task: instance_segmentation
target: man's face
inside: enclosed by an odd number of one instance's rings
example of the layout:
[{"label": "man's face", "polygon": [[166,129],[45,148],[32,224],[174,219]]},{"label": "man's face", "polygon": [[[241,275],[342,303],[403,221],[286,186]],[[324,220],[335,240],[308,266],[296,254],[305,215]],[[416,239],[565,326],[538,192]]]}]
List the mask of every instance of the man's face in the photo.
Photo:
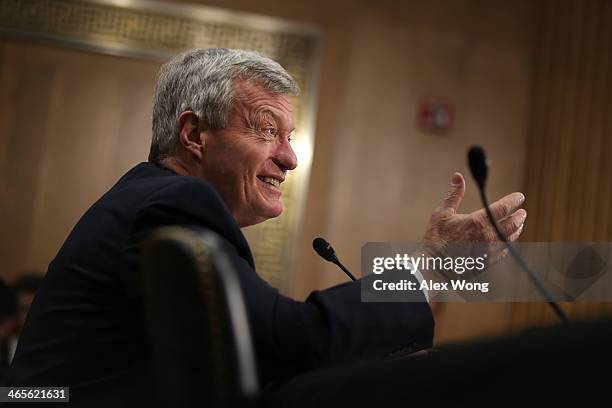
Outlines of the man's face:
[{"label": "man's face", "polygon": [[238,98],[225,129],[208,131],[204,143],[202,161],[202,176],[216,187],[235,219],[241,227],[252,225],[280,215],[282,211],[281,196],[281,184],[284,180],[288,170],[293,170],[297,165],[297,158],[290,144],[291,133],[294,129],[292,107],[288,97],[269,94],[263,87],[248,82],[241,82],[236,85]]}]

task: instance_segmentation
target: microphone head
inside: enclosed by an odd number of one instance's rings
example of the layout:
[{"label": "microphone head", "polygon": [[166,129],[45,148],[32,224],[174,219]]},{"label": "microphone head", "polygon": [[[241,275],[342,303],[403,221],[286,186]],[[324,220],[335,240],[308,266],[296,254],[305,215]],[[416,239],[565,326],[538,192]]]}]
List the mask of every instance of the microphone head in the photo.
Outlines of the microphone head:
[{"label": "microphone head", "polygon": [[474,146],[469,149],[468,154],[468,160],[469,166],[472,176],[475,180],[480,188],[480,189],[484,189],[484,188],[488,173],[488,164],[484,150],[479,146]]},{"label": "microphone head", "polygon": [[335,262],[336,258],[335,252],[332,246],[324,238],[318,237],[314,239],[312,244],[314,249],[317,253],[320,256],[324,259],[330,262]]}]

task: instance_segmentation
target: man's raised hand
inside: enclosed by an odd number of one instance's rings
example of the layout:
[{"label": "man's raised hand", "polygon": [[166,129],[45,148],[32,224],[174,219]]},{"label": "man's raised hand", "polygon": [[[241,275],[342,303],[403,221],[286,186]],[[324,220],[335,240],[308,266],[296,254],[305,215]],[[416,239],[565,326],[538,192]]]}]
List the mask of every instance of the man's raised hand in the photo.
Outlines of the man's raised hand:
[{"label": "man's raised hand", "polygon": [[[498,238],[488,219],[484,208],[468,214],[462,214],[458,213],[459,206],[464,196],[466,187],[465,180],[462,174],[454,173],[451,183],[441,204],[435,209],[431,215],[423,241],[426,247],[431,254],[441,255],[445,254],[448,244],[472,242],[498,242]],[[525,199],[524,195],[519,192],[513,192],[490,205],[491,211],[503,235],[510,241],[516,241],[521,234],[527,214],[525,210],[521,208]]]}]

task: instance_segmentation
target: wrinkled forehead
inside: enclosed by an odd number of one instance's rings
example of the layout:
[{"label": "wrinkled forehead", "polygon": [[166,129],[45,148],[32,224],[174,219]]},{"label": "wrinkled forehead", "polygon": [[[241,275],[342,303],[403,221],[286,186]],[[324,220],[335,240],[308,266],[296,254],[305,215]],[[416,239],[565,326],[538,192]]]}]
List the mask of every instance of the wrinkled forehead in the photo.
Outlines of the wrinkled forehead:
[{"label": "wrinkled forehead", "polygon": [[293,115],[293,107],[289,95],[278,95],[271,92],[263,86],[252,81],[242,81],[237,81],[235,85],[236,96],[236,101],[234,109],[240,112],[245,113],[251,116],[255,115],[263,117],[268,117],[275,120],[285,127],[292,129],[294,128]]}]

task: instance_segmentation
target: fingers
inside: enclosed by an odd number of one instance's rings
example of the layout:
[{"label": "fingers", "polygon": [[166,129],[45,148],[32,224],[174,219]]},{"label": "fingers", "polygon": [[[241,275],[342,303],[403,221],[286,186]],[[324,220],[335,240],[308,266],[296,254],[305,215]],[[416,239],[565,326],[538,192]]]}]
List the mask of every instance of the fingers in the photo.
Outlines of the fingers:
[{"label": "fingers", "polygon": [[[510,194],[491,204],[490,207],[493,216],[496,220],[500,220],[512,214],[523,204],[525,200],[525,196],[520,192],[516,192]],[[484,209],[478,211],[484,212]]]},{"label": "fingers", "polygon": [[521,225],[516,231],[508,236],[507,237],[508,241],[513,242],[517,240],[520,236],[523,230],[524,226],[525,225]]},{"label": "fingers", "polygon": [[497,250],[492,253],[488,258],[486,265],[487,269],[495,265],[501,261],[508,255],[509,251],[507,248],[498,247]]},{"label": "fingers", "polygon": [[524,209],[519,209],[509,216],[505,218],[498,222],[501,231],[504,236],[510,241],[516,241],[520,235],[522,231],[523,227],[527,214]]},{"label": "fingers", "polygon": [[450,185],[446,193],[442,203],[439,208],[440,211],[449,213],[449,215],[453,215],[456,213],[459,206],[465,194],[465,181],[463,175],[457,172],[453,174]]}]

